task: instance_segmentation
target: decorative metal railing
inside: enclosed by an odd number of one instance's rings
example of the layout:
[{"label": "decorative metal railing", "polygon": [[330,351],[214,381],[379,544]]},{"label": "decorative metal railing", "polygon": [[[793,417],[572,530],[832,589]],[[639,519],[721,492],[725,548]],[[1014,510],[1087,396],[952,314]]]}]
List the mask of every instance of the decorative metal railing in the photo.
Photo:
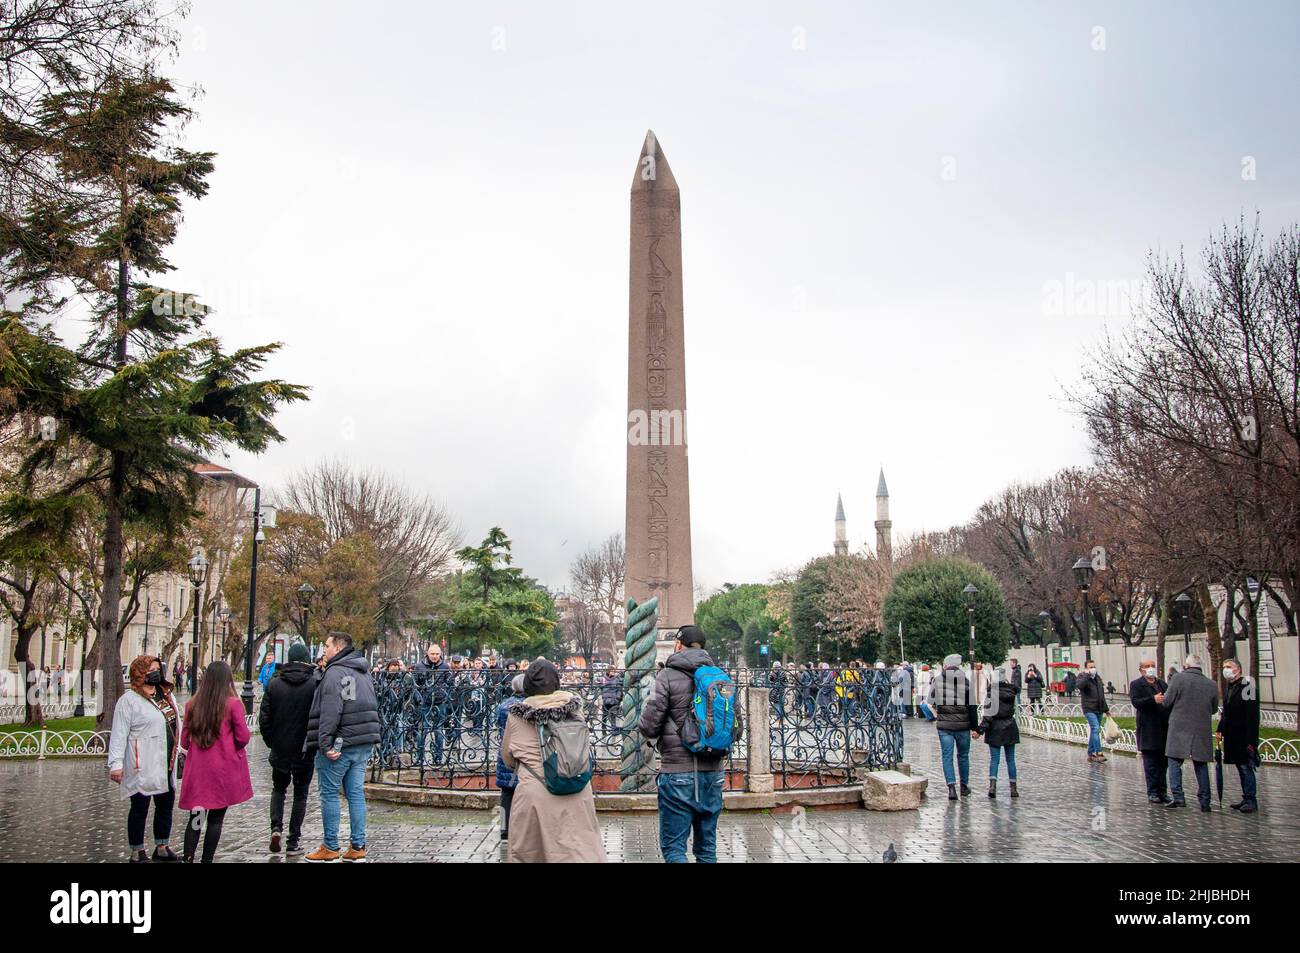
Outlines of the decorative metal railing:
[{"label": "decorative metal railing", "polygon": [[[72,717],[77,707],[77,701],[62,700],[64,701],[42,701],[41,706],[42,713],[45,719],[60,719]],[[27,715],[27,707],[22,704],[6,704],[0,706],[0,725],[14,724],[23,721]]]},{"label": "decorative metal railing", "polygon": [[901,708],[887,671],[852,668],[823,670],[777,670],[752,672],[755,685],[768,687],[773,773],[778,787],[815,787],[852,782],[860,771],[893,768],[903,759],[903,736]]},{"label": "decorative metal railing", "polygon": [[[1023,708],[1017,717],[1017,721],[1023,731],[1036,737],[1082,745],[1087,745],[1090,729],[1086,723],[1052,715],[1042,716],[1027,713]],[[1300,765],[1300,740],[1267,738],[1261,740],[1259,748],[1260,757],[1264,764]],[[1114,743],[1102,741],[1104,746],[1113,750],[1137,753],[1136,733],[1133,729],[1121,728],[1119,737]]]},{"label": "decorative metal railing", "polygon": [[[493,788],[502,730],[498,725],[498,706],[511,696],[509,683],[517,671],[474,670],[461,672],[441,671],[427,676],[410,672],[375,676],[382,739],[372,760],[372,777],[395,783],[454,788]],[[600,777],[618,778],[624,732],[618,725],[624,670],[565,672],[561,688],[575,694],[581,702],[596,760],[597,789],[607,786]]]},{"label": "decorative metal railing", "polygon": [[[728,671],[740,690],[757,687],[768,689],[772,771],[776,786],[815,786],[852,782],[856,771],[895,766],[902,758],[903,739],[899,709],[891,703],[888,673],[856,669],[770,675],[766,670],[736,669]],[[498,706],[509,696],[509,680],[516,672],[458,672],[381,674],[376,677],[382,740],[371,763],[373,780],[399,784],[469,789],[493,787],[501,735],[496,715]],[[596,790],[616,790],[624,734],[618,720],[625,670],[566,673],[561,686],[580,698],[596,758]],[[743,788],[749,732],[732,749],[726,765],[727,789]]]},{"label": "decorative metal railing", "polygon": [[[57,756],[95,756],[106,757],[111,733],[107,730],[93,730],[77,731],[34,728],[0,732],[0,758],[35,758],[39,760]],[[257,732],[257,714],[244,716],[250,732]]]}]

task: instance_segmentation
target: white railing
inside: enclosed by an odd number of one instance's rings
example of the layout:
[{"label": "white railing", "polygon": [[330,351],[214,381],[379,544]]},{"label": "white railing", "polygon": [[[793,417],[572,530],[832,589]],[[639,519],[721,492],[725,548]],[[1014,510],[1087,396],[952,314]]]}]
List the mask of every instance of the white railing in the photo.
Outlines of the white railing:
[{"label": "white railing", "polygon": [[[1068,720],[1057,717],[1044,717],[1022,713],[1016,717],[1021,730],[1036,737],[1075,744],[1086,745],[1089,737],[1089,727],[1086,723]],[[1265,764],[1300,765],[1300,740],[1262,739],[1259,748],[1260,757]],[[1137,753],[1136,734],[1134,730],[1121,728],[1119,737],[1113,744],[1103,740],[1103,746],[1112,750]]]},{"label": "white railing", "polygon": [[[39,760],[59,756],[106,757],[111,731],[80,731],[36,729],[25,729],[17,731],[0,733],[0,758],[35,758]],[[257,731],[257,714],[246,715],[246,723],[251,733]]]},{"label": "white railing", "polygon": [[[56,702],[42,702],[41,707],[44,717],[48,719],[59,719],[73,717],[78,703],[74,700],[65,700]],[[26,706],[21,704],[0,705],[0,725],[14,724],[22,721],[26,716]]]}]

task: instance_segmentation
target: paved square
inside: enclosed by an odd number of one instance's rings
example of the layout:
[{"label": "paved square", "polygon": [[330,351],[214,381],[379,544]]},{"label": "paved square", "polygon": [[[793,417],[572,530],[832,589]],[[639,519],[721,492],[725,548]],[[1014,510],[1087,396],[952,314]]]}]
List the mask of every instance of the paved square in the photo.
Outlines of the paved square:
[{"label": "paved square", "polygon": [[[718,856],[721,861],[879,861],[891,842],[901,861],[1293,862],[1300,853],[1300,768],[1266,767],[1260,772],[1261,814],[1240,817],[1226,806],[1238,797],[1235,768],[1226,771],[1224,805],[1205,815],[1194,807],[1174,810],[1148,804],[1137,759],[1116,753],[1104,767],[1087,764],[1082,747],[1028,738],[1017,749],[1022,798],[986,798],[988,747],[978,741],[972,745],[973,797],[954,804],[946,800],[934,728],[909,720],[905,727],[907,756],[917,774],[931,778],[931,792],[918,812],[882,814],[858,809],[821,809],[792,814],[749,812],[724,814],[719,830]],[[108,779],[101,758],[0,762],[0,837],[7,861],[119,862],[126,859],[125,805]],[[499,862],[505,857],[492,812],[402,807],[372,802],[368,822],[368,857],[377,862]],[[256,798],[229,811],[218,862],[292,862],[266,852],[269,773],[262,744],[256,737],[250,750]],[[657,823],[655,816],[600,814],[606,850],[611,861],[658,862]],[[319,839],[319,808],[313,791],[306,826],[307,840]],[[173,842],[178,845],[184,816],[177,811]]]}]

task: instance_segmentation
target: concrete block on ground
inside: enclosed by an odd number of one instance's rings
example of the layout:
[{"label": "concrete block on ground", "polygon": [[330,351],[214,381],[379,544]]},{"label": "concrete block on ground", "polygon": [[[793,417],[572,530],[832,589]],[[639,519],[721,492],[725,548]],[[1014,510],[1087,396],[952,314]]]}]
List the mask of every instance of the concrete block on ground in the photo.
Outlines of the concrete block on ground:
[{"label": "concrete block on ground", "polygon": [[929,780],[912,778],[898,771],[881,771],[867,774],[863,779],[862,793],[863,805],[867,810],[884,811],[918,810]]}]

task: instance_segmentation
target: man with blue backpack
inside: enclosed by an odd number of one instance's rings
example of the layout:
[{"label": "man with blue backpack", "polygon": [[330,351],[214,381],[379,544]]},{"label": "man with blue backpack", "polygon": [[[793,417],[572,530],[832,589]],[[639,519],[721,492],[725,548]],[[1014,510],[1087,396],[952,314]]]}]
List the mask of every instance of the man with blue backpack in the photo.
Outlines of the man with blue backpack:
[{"label": "man with blue backpack", "polygon": [[735,684],[704,650],[705,636],[699,628],[690,624],[679,629],[673,652],[656,679],[653,693],[638,722],[642,736],[658,742],[659,765],[657,781],[661,852],[666,863],[685,863],[687,838],[693,834],[693,851],[698,863],[716,863],[716,828],[723,805],[726,763],[731,746],[741,737],[743,726]]}]

